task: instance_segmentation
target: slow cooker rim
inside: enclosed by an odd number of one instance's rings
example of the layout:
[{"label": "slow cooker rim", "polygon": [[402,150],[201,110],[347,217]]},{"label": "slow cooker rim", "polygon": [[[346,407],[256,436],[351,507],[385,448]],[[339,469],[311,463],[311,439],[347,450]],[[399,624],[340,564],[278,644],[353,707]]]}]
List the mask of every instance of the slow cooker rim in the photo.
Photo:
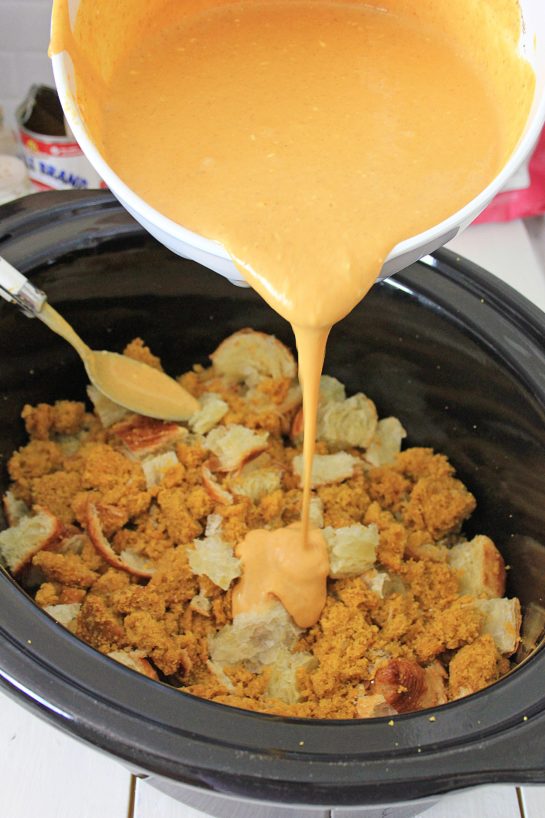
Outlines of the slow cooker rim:
[{"label": "slow cooker rim", "polygon": [[[277,726],[281,722],[283,732],[289,731],[288,740],[294,742],[294,750],[278,747],[279,742],[271,743],[272,751],[258,759],[257,751],[246,748],[237,752],[245,757],[240,764],[246,779],[253,774],[256,780],[261,780],[263,775],[274,776],[273,765],[283,780],[294,784],[295,768],[301,766],[301,771],[308,773],[311,760],[312,779],[317,772],[318,760],[325,778],[327,768],[335,768],[335,781],[328,786],[339,787],[340,769],[344,768],[347,774],[346,786],[350,783],[356,789],[366,786],[386,786],[392,781],[393,767],[400,769],[401,778],[405,779],[406,772],[401,774],[400,761],[407,767],[407,757],[419,746],[418,741],[422,737],[420,758],[426,761],[425,779],[433,775],[433,782],[427,787],[440,787],[443,780],[449,779],[448,789],[453,786],[452,771],[439,774],[439,769],[431,771],[430,765],[431,755],[436,759],[443,754],[456,754],[460,749],[471,750],[466,733],[458,746],[452,740],[438,741],[439,725],[442,730],[450,719],[442,718],[443,713],[454,713],[453,723],[467,727],[470,721],[475,729],[471,744],[483,746],[487,741],[494,745],[499,733],[510,734],[523,728],[527,731],[532,724],[542,723],[544,698],[538,695],[539,688],[535,688],[536,697],[530,707],[512,710],[509,716],[505,717],[505,702],[522,700],[514,692],[523,684],[515,681],[525,675],[525,685],[531,673],[535,684],[543,673],[545,654],[543,650],[506,679],[489,688],[484,694],[479,694],[442,707],[437,713],[442,717],[430,722],[430,714],[426,711],[422,714],[409,714],[395,719],[395,728],[388,727],[387,720],[373,720],[374,726],[367,722],[350,723],[340,722],[318,722],[280,719],[260,714],[251,714],[189,697],[140,677],[102,657],[86,645],[64,631],[43,612],[39,612],[41,624],[48,638],[56,636],[64,653],[67,641],[73,640],[68,651],[71,660],[66,665],[64,679],[68,681],[70,669],[77,670],[76,656],[81,658],[88,652],[94,663],[102,666],[101,675],[124,677],[127,684],[130,676],[130,688],[141,690],[143,695],[153,688],[169,699],[172,695],[184,698],[192,709],[208,708],[208,712],[220,713],[216,708],[221,708],[222,718],[229,710],[228,721],[236,720],[239,725],[241,717],[278,736]],[[3,668],[3,679],[14,694],[19,686],[19,695],[24,695],[26,702],[66,729],[70,720],[76,728],[69,731],[115,755],[120,755],[119,738],[114,737],[108,720],[108,726],[96,724],[91,716],[86,722],[78,713],[63,715],[61,703],[55,702],[55,687],[44,677],[42,690],[34,692],[42,701],[29,699],[29,687],[26,694],[21,693],[22,678],[17,680],[12,674],[16,665],[30,684],[37,660],[41,668],[48,668],[48,663],[35,655],[32,645],[27,644],[22,631],[17,639],[4,627],[0,627],[5,645],[10,645],[11,669],[9,661]],[[513,318],[519,326],[535,330],[534,339],[539,337],[539,320],[543,321],[542,314],[507,286],[467,262],[463,262],[454,267],[452,254],[445,251],[437,254],[435,261],[426,260],[425,264],[434,266],[438,274],[460,287],[460,273],[467,278],[463,285],[471,290],[488,293],[490,306],[514,301],[517,311]],[[366,729],[369,734],[376,723],[392,745],[388,749],[390,770],[386,781],[377,776],[376,761],[370,753],[357,758],[351,753],[351,762],[339,759],[339,752],[334,752],[334,760],[313,752],[305,734],[304,747],[300,747],[294,733],[303,728],[316,736],[313,740],[319,750],[321,746],[326,746],[331,757],[331,739],[334,730],[341,730],[346,740],[346,731]],[[96,212],[104,216],[102,206],[106,204],[109,213],[119,215],[127,233],[143,233],[142,229],[134,226],[130,220],[126,222],[124,212],[110,194],[85,194],[60,201],[58,196],[57,214],[61,217],[63,213],[77,216],[77,212],[85,214]],[[28,616],[35,619],[36,606],[7,576],[1,575],[0,580],[0,614],[7,599],[11,597],[8,588],[19,596],[12,599],[11,615],[17,610],[17,623],[22,626]],[[24,255],[24,234],[26,229],[24,212],[17,212],[16,217],[17,225],[12,221],[12,233],[4,239],[2,249],[10,259],[10,253]],[[479,724],[478,711],[482,711],[481,703],[485,696],[489,705],[493,695],[503,716],[500,721],[496,720],[490,734]],[[507,774],[505,770],[494,769],[478,771],[474,764],[460,774],[460,786],[490,780],[497,780],[497,776]],[[142,752],[128,741],[123,749],[123,757],[134,763],[142,764]],[[31,214],[32,227],[39,227],[50,222],[51,208],[45,213],[38,208]],[[539,757],[539,748],[534,755],[526,761],[526,769],[517,773],[530,776],[532,780],[543,780],[534,777],[541,766],[532,760]],[[185,771],[195,766],[194,740],[184,739],[188,744],[188,757],[185,761]],[[47,260],[52,263],[66,252],[66,245],[60,244],[50,249]],[[405,282],[417,292],[419,283],[417,278],[408,273],[398,276],[398,281]],[[404,732],[413,744],[396,747],[395,742]],[[180,773],[181,759],[171,759],[170,772],[177,769]],[[219,761],[216,747],[216,755],[210,768],[212,772],[217,773]],[[234,774],[232,760],[225,765],[224,773],[232,776]],[[362,777],[362,762],[369,774],[373,768],[373,778]],[[210,753],[205,753],[200,770],[207,768],[206,761],[210,762]],[[72,686],[83,694],[85,686],[79,683]],[[97,242],[102,240],[103,232],[97,229],[95,236]],[[111,716],[113,705],[106,696],[103,700],[109,706]],[[377,752],[383,763],[386,752],[382,750]],[[87,693],[88,705],[95,699]],[[263,726],[274,725],[275,731]],[[37,258],[28,266],[39,262]],[[108,226],[103,224],[102,231],[106,230]],[[300,781],[304,783],[307,779],[303,776]],[[58,677],[58,667],[53,669]],[[474,708],[472,702],[480,702]],[[511,759],[510,767],[516,766]],[[210,741],[218,742],[213,736]],[[106,662],[110,667],[106,671]],[[334,802],[339,803],[337,796]]]}]

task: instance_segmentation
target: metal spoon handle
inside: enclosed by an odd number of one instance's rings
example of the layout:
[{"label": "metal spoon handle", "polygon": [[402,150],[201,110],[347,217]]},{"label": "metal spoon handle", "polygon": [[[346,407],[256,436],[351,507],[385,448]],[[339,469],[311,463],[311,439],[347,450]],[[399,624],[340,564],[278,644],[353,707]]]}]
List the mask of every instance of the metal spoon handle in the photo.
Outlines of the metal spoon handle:
[{"label": "metal spoon handle", "polygon": [[9,302],[15,302],[27,317],[35,317],[41,310],[47,298],[46,294],[29,282],[27,278],[2,257],[0,255],[0,295]]},{"label": "metal spoon handle", "polygon": [[133,412],[159,419],[177,421],[186,420],[201,409],[198,401],[177,382],[145,364],[115,353],[92,351],[62,316],[48,303],[46,294],[31,284],[25,276],[0,256],[0,295],[9,302],[14,303],[29,317],[37,317],[53,331],[65,339],[77,352],[81,358],[91,382],[97,389],[113,401]]},{"label": "metal spoon handle", "polygon": [[0,295],[8,301],[17,304],[24,314],[28,317],[37,317],[74,347],[85,362],[89,360],[91,350],[64,319],[47,303],[47,297],[45,293],[33,285],[27,278],[0,255]]}]

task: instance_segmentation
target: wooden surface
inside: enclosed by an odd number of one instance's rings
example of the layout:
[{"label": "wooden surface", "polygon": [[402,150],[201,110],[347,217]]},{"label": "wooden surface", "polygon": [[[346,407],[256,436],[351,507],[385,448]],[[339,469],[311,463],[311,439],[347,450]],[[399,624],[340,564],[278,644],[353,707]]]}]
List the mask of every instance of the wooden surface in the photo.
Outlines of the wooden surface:
[{"label": "wooden surface", "polygon": [[[119,764],[52,728],[0,693],[0,818],[142,818],[206,818],[206,814],[182,805],[135,778]],[[540,259],[545,245],[545,231],[534,228],[529,234],[521,223],[499,226],[486,225],[471,229],[452,244],[456,252],[471,258],[516,287],[545,311],[545,271]],[[503,786],[480,788],[444,797],[436,806],[423,814],[430,818],[545,818],[545,787],[528,787]]]},{"label": "wooden surface", "polygon": [[[181,804],[134,777],[119,764],[60,732],[34,716],[0,692],[1,730],[0,735],[0,818],[116,818],[207,818],[206,814]],[[532,788],[506,785],[480,788],[446,796],[434,807],[422,814],[427,818],[545,818],[545,786]]]}]

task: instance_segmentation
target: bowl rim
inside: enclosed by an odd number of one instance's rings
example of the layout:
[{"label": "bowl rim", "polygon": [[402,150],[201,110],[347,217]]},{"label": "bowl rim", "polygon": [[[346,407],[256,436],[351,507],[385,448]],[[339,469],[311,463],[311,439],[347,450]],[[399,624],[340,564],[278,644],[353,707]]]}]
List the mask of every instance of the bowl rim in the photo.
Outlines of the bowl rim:
[{"label": "bowl rim", "polygon": [[[195,233],[170,219],[148,204],[120,178],[108,164],[89,135],[72,89],[74,71],[72,61],[68,53],[64,51],[51,55],[55,82],[63,110],[72,132],[87,158],[104,181],[136,218],[143,218],[154,230],[154,236],[169,236],[170,249],[175,249],[171,242],[186,244],[199,251],[217,257],[223,261],[234,263],[230,255],[220,242]],[[498,174],[480,193],[464,206],[431,228],[399,243],[393,248],[384,261],[384,268],[401,256],[413,254],[420,248],[427,252],[426,248],[436,247],[441,243],[452,238],[474,220],[502,189],[513,174],[535,147],[545,120],[545,81],[540,89],[537,83],[534,99],[523,131],[509,158]],[[529,34],[523,26],[522,32],[523,52],[531,63],[533,50],[529,43]],[[57,21],[54,14],[52,20],[52,30]]]}]

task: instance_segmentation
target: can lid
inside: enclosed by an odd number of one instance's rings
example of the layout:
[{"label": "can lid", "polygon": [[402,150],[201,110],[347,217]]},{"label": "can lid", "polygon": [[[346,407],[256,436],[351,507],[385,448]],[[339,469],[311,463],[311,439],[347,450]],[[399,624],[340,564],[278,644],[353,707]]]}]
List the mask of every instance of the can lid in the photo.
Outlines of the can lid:
[{"label": "can lid", "polygon": [[66,130],[63,110],[56,90],[50,86],[36,84],[31,86],[25,98],[18,107],[16,111],[16,117],[18,124],[37,134],[41,134],[45,136],[66,138]]}]

